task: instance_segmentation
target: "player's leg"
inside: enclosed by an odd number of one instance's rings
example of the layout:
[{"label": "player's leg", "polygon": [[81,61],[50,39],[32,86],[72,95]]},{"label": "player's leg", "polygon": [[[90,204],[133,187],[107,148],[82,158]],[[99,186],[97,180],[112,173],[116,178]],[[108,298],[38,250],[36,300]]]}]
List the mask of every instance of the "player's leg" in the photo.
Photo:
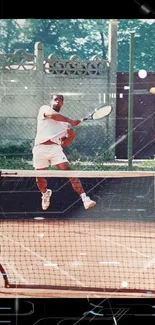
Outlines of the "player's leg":
[{"label": "player's leg", "polygon": [[[48,206],[49,208],[50,203],[50,199],[52,194],[52,190],[47,188],[47,180],[43,177],[36,177],[36,183],[38,188],[42,194],[42,208],[43,210],[47,210]],[[38,168],[40,169],[35,169],[41,171],[41,170],[45,170],[48,168]]]},{"label": "player's leg", "polygon": [[[47,180],[43,177],[36,177],[36,182],[37,186],[41,193],[45,193],[47,190]],[[44,170],[45,170],[48,168],[44,167],[46,168],[36,168],[36,170],[41,170],[39,171]]]},{"label": "player's leg", "polygon": [[[42,146],[37,146],[33,148],[33,166],[37,172],[38,171],[46,170],[49,164],[49,161],[47,157],[48,150],[47,146],[46,146],[40,145]],[[43,177],[36,177],[36,183],[38,188],[42,194],[42,209],[45,210],[49,207],[50,203],[50,198],[52,194],[52,192],[51,190],[47,188],[47,180]]]},{"label": "player's leg", "polygon": [[[78,178],[69,178],[69,182],[70,181],[73,188],[79,195],[82,195],[84,192],[84,190],[80,181]],[[69,165],[68,161],[64,162],[63,162],[56,165],[54,167],[61,170],[71,170],[70,166]]]},{"label": "player's leg", "polygon": [[[77,178],[69,178],[69,180],[74,190],[78,193],[82,200],[84,205],[85,209],[87,209],[96,205],[96,202],[92,200],[87,196],[79,179]],[[54,165],[56,166],[53,166],[61,170],[71,170],[70,166],[69,165],[68,161]]]}]

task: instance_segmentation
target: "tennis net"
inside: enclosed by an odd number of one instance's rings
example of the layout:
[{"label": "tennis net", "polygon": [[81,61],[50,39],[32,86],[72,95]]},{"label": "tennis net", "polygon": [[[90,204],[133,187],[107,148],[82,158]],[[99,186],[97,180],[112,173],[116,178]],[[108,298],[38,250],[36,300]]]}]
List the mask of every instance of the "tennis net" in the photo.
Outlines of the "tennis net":
[{"label": "tennis net", "polygon": [[[155,250],[154,183],[154,172],[98,172],[56,171],[40,171],[39,176],[46,176],[50,187],[53,191],[50,208],[46,211],[41,211],[41,196],[35,184],[35,176],[39,174],[34,171],[8,170],[2,170],[0,182],[1,199],[0,220],[1,244],[1,255],[0,270],[6,287],[63,289],[108,292],[116,291],[137,292],[155,292],[154,268],[155,264]],[[96,206],[88,210],[84,209],[82,202],[72,188],[67,178],[79,176],[88,195],[97,202]]]}]

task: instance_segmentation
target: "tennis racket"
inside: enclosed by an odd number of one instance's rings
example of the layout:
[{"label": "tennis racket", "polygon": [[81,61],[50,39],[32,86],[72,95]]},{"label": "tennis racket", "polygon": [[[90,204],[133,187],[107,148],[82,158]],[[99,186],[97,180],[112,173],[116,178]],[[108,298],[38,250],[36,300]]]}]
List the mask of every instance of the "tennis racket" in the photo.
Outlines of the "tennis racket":
[{"label": "tennis racket", "polygon": [[101,119],[107,116],[111,113],[112,109],[112,106],[110,105],[105,105],[103,107],[103,105],[97,108],[91,113],[86,117],[80,120],[83,121],[90,120],[94,120]]}]

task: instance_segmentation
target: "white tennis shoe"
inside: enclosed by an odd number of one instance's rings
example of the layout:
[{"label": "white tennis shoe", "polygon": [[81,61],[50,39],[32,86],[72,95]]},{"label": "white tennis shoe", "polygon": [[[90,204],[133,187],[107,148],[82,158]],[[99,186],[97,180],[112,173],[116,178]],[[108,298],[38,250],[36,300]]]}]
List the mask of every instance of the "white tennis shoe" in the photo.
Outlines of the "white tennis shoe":
[{"label": "white tennis shoe", "polygon": [[96,202],[92,200],[87,196],[86,197],[83,202],[85,210],[86,209],[88,209],[95,206],[96,204]]},{"label": "white tennis shoe", "polygon": [[42,193],[42,208],[43,210],[47,210],[50,204],[50,199],[52,194],[52,190],[48,189],[47,190],[45,193]]}]

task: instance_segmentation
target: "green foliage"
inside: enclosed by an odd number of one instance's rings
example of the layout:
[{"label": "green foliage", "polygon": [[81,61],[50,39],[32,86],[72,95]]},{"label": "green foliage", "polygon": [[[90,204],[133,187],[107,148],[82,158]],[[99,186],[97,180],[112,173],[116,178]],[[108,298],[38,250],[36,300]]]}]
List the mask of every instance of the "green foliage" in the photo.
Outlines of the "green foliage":
[{"label": "green foliage", "polygon": [[135,32],[134,45],[135,49],[134,54],[134,70],[139,71],[140,69],[144,69],[148,71],[155,71],[154,59],[155,37],[154,39],[155,31],[155,20],[145,20],[139,19],[129,20],[125,20],[121,19],[123,20],[119,20],[118,29],[118,71],[129,71],[129,52],[130,34],[131,30]]},{"label": "green foliage", "polygon": [[[12,48],[13,49],[21,48],[26,49],[32,53],[34,50],[34,44],[39,41],[43,43],[45,48],[45,56],[47,56],[54,52],[62,58],[66,59],[74,54],[78,55],[83,59],[90,59],[91,56],[98,55],[103,56],[101,57],[106,58],[107,48],[104,43],[105,37],[107,40],[108,26],[108,20],[102,19],[66,19],[60,20],[56,19],[26,19],[24,25],[20,26],[17,22],[19,20],[11,20],[16,27],[16,31],[18,31],[18,37],[15,37],[10,33]],[[8,29],[7,28],[7,20],[2,20],[4,26],[4,30]],[[1,46],[5,49],[5,39]]]},{"label": "green foliage", "polygon": [[[128,165],[127,160],[125,165],[114,163],[116,162],[109,162],[109,164],[102,163],[98,164],[93,162],[94,163],[81,163],[77,161],[78,162],[71,162],[70,165],[72,170],[83,170],[87,171],[90,170],[90,171],[94,170],[113,171],[111,170],[118,171],[128,171]],[[3,169],[9,169],[28,170],[32,170],[34,169],[32,165],[25,160],[17,157],[12,158],[4,157],[0,157],[0,168]],[[144,164],[139,164],[138,166],[133,163],[133,167],[132,170],[137,171],[154,171],[154,167],[153,163],[152,163],[148,161],[148,162],[143,165]],[[47,169],[52,170],[56,170],[53,168],[48,167],[50,168]]]},{"label": "green foliage", "polygon": [[27,162],[20,158],[16,157],[12,158],[14,157],[9,158],[5,156],[4,157],[0,157],[0,168],[3,169],[12,169],[31,170],[33,169],[32,165],[28,164]]},{"label": "green foliage", "polygon": [[[8,53],[20,48],[28,51],[33,54],[34,50],[34,44],[39,41],[44,44],[45,52],[45,56],[48,57],[52,52],[64,59],[68,59],[70,56],[75,54],[79,56],[84,60],[90,59],[92,56],[97,55],[103,57],[104,59],[108,59],[108,27],[109,19],[29,19],[25,19],[25,23],[21,25],[18,19],[2,19],[0,22],[1,36],[0,34],[1,51]],[[150,20],[144,19],[118,19],[118,71],[128,71],[129,67],[129,52],[130,32],[135,30],[135,49],[134,68],[136,72],[140,69],[145,69],[148,71],[154,71],[155,67],[154,65],[155,31],[155,19]]]},{"label": "green foliage", "polygon": [[32,156],[32,146],[31,141],[30,141],[26,140],[28,141],[23,141],[23,143],[19,145],[16,144],[12,145],[14,144],[4,146],[0,146],[0,156],[9,156],[9,158],[19,156],[17,157],[21,157],[28,158]]},{"label": "green foliage", "polygon": [[16,41],[20,36],[20,29],[16,22],[16,20],[12,19],[1,19],[0,22],[0,41],[1,47],[0,51],[3,52],[7,53],[12,52],[14,45],[16,42]]}]

